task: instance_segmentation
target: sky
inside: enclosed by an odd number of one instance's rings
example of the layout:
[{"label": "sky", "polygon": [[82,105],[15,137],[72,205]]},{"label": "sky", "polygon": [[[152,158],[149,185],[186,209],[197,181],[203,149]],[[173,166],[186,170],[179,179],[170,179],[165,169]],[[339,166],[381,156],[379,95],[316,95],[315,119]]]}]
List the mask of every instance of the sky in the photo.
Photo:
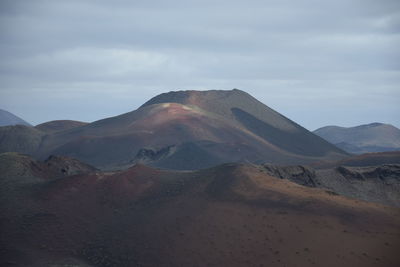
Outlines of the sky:
[{"label": "sky", "polygon": [[240,89],[249,93],[265,104],[310,130],[329,125],[352,126],[374,122],[390,123],[400,128],[400,0],[275,0],[212,0],[195,1],[191,0],[137,0],[133,1],[79,0],[60,1],[54,0],[0,0],[0,109],[8,110],[35,125],[47,121],[59,119],[71,119],[89,122],[135,110],[146,101],[160,93],[179,90]]}]

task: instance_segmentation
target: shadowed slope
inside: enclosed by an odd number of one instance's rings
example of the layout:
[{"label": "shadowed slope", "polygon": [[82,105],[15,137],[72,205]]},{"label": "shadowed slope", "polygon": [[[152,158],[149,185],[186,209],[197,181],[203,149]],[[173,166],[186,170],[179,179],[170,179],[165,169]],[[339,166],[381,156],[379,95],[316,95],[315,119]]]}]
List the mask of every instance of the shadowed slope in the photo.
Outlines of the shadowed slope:
[{"label": "shadowed slope", "polygon": [[339,153],[341,153],[341,151],[327,142],[318,138],[310,132],[303,129],[296,125],[299,131],[282,131],[242,110],[237,108],[233,108],[232,112],[239,122],[240,122],[249,130],[255,133],[259,136],[277,146],[285,150],[296,154],[310,156],[324,156],[329,151]]}]

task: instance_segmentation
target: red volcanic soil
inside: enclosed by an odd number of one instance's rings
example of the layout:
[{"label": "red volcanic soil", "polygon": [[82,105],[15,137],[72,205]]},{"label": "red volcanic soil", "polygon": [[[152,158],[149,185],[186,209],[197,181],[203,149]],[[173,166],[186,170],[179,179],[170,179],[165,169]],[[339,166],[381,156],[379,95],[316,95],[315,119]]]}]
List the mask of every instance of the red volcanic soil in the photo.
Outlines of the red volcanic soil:
[{"label": "red volcanic soil", "polygon": [[104,173],[96,171],[88,174],[80,174],[39,183],[14,190],[12,194],[15,203],[11,200],[1,202],[1,264],[17,266],[64,266],[68,264],[76,266],[383,266],[399,266],[400,228],[400,209],[345,198],[324,190],[308,188],[269,176],[259,167],[250,165],[226,164],[200,171],[182,172],[163,171],[139,165],[125,171]]}]

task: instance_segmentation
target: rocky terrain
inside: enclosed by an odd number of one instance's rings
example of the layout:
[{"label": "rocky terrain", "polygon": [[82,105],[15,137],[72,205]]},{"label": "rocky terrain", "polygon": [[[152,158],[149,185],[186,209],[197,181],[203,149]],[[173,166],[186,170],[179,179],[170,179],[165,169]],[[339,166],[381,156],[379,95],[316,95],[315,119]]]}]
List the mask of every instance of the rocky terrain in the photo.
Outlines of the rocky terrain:
[{"label": "rocky terrain", "polygon": [[313,132],[333,144],[350,153],[360,154],[364,153],[373,152],[398,151],[400,150],[400,130],[392,125],[380,123],[373,123],[369,124],[353,127],[348,127],[328,126],[320,128]]},{"label": "rocky terrain", "polygon": [[375,166],[361,167],[340,166],[324,169],[314,169],[310,167],[298,165],[294,166],[280,166],[267,164],[263,166],[268,174],[283,179],[289,180],[301,185],[326,189],[332,194],[341,195],[357,199],[384,204],[385,205],[400,207],[400,164],[387,164]]},{"label": "rocky terrain", "polygon": [[[305,167],[291,167],[263,166],[247,164],[226,164],[198,171],[168,171],[151,168],[140,164],[123,171],[111,172],[101,172],[71,159],[50,157],[47,162],[39,162],[27,156],[14,153],[0,154],[0,218],[2,233],[0,241],[0,266],[7,266],[348,266],[398,266],[400,259],[398,252],[400,244],[400,209],[344,197],[325,189],[302,186],[289,180],[307,181],[307,186],[319,187],[319,172]],[[398,166],[385,166],[380,169],[358,169],[348,168],[334,170],[348,180],[376,179],[377,172],[387,182],[391,182],[398,172]],[[65,169],[75,170],[69,174]]]}]

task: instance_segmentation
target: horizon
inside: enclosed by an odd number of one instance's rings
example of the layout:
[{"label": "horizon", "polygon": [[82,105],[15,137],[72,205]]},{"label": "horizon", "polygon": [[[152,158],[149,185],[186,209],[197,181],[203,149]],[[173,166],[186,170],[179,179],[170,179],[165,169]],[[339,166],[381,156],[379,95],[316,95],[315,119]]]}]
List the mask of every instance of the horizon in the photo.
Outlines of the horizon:
[{"label": "horizon", "polygon": [[357,0],[349,2],[344,0],[319,2],[309,0],[291,1],[252,1],[244,3],[237,1],[155,1],[149,2],[107,1],[50,1],[40,0],[33,2],[4,0],[0,4],[1,59],[0,66],[0,108],[8,111],[35,125],[48,121],[65,119],[91,122],[135,110],[149,99],[164,92],[180,90],[239,89],[248,93],[266,105],[311,131],[329,125],[351,127],[375,122],[391,124],[400,129],[400,59],[399,16],[400,2],[393,0],[382,2]]}]

